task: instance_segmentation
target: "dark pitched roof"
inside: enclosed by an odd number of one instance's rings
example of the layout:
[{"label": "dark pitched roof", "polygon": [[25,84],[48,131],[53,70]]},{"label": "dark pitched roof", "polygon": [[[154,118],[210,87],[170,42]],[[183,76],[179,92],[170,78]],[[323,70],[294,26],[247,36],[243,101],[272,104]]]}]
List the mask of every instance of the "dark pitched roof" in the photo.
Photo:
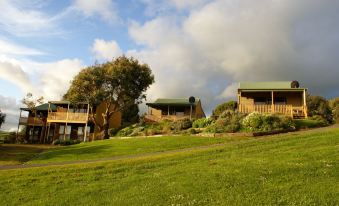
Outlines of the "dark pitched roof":
[{"label": "dark pitched roof", "polygon": [[303,90],[307,88],[292,88],[291,85],[292,82],[290,81],[272,81],[268,82],[240,82],[239,85],[239,89],[242,90]]},{"label": "dark pitched roof", "polygon": [[160,98],[155,101],[156,102],[150,103],[146,103],[146,105],[151,106],[167,106],[165,105],[174,106],[184,106],[197,105],[197,104],[200,100],[199,98],[195,98],[195,103],[191,104],[189,101],[189,98]]},{"label": "dark pitched roof", "polygon": [[[36,107],[36,110],[39,111],[48,111],[49,105],[48,103],[44,103],[46,104],[42,104]],[[56,105],[52,104],[50,104],[50,108],[52,111],[56,111],[57,109]],[[20,108],[25,111],[29,111],[31,109],[27,108]]]}]

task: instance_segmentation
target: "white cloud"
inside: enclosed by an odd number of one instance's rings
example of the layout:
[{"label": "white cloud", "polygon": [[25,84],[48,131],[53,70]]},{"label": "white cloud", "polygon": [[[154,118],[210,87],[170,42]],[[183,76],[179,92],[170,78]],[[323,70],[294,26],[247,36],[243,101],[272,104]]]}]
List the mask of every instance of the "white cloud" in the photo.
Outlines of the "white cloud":
[{"label": "white cloud", "polygon": [[18,122],[19,114],[20,110],[19,112],[20,105],[17,102],[15,98],[11,97],[5,96],[0,95],[0,110],[6,114],[6,116],[5,123],[2,125],[1,130],[16,131],[17,126]]},{"label": "white cloud", "polygon": [[109,22],[115,22],[119,19],[117,13],[117,11],[114,4],[112,0],[95,0],[97,1],[89,0],[75,0],[73,4],[73,7],[77,10],[82,12],[85,16],[89,17],[97,15],[102,17],[105,20]]},{"label": "white cloud", "polygon": [[10,33],[17,36],[36,36],[57,35],[63,32],[57,27],[57,18],[49,15],[43,12],[39,11],[40,8],[37,1],[31,1],[30,3],[24,2],[26,3],[16,1],[4,0],[0,0],[0,29],[1,29]]},{"label": "white cloud", "polygon": [[44,52],[34,49],[25,47],[14,43],[12,43],[7,40],[6,41],[1,39],[0,40],[0,54],[3,55],[20,55],[29,56],[42,55],[46,54]]},{"label": "white cloud", "polygon": [[19,87],[22,91],[27,92],[32,91],[33,89],[33,87],[29,78],[28,74],[25,72],[23,70],[20,65],[16,65],[9,62],[4,61],[0,61],[0,79],[8,81]]},{"label": "white cloud", "polygon": [[94,55],[96,59],[101,60],[111,60],[116,57],[120,56],[122,53],[122,51],[117,42],[113,40],[111,41],[106,41],[102,39],[95,39],[95,40],[91,48],[91,50]]},{"label": "white cloud", "polygon": [[338,43],[339,39],[339,22],[338,24],[339,14],[335,8],[339,8],[339,3],[330,0],[320,1],[273,1],[269,0],[257,1],[246,0],[242,1],[233,1],[215,0],[199,6],[190,7],[183,2],[183,7],[188,8],[188,16],[160,14],[154,18],[142,24],[133,21],[129,26],[129,33],[134,42],[143,46],[140,50],[127,52],[129,55],[133,55],[145,62],[149,63],[155,74],[156,82],[151,88],[148,93],[151,100],[158,97],[183,97],[193,94],[201,97],[205,105],[205,109],[210,111],[216,103],[232,98],[235,99],[236,82],[248,80],[253,81],[298,80],[305,86],[310,88],[311,93],[329,96],[339,95],[338,91],[331,89],[339,87],[337,79],[339,75],[338,60],[335,56],[339,51]]}]

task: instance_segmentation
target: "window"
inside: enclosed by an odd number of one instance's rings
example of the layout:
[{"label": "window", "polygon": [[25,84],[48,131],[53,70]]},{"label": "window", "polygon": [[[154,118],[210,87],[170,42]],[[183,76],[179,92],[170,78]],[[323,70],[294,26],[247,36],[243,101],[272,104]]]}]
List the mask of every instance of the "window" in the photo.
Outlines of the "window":
[{"label": "window", "polygon": [[286,105],[287,102],[285,97],[276,97],[275,100],[275,104],[280,105]]},{"label": "window", "polygon": [[271,104],[272,102],[271,98],[263,97],[255,97],[254,100],[254,104],[258,105],[262,105]]}]

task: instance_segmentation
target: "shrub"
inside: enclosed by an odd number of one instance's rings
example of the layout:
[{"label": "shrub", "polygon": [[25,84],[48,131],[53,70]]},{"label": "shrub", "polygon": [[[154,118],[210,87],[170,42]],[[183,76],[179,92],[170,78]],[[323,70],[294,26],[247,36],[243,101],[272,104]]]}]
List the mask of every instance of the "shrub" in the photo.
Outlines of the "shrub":
[{"label": "shrub", "polygon": [[228,101],[230,102],[226,102],[217,106],[216,107],[213,112],[213,116],[218,116],[226,110],[230,110],[235,111],[237,108],[237,102],[235,101]]},{"label": "shrub", "polygon": [[241,126],[240,122],[244,117],[244,115],[238,112],[230,110],[225,110],[214,123],[207,127],[205,131],[208,132],[213,133],[232,132],[236,132],[240,130]]},{"label": "shrub", "polygon": [[198,119],[193,122],[192,125],[193,128],[204,128],[210,125],[213,121],[212,119],[208,118],[200,118],[202,119]]},{"label": "shrub", "polygon": [[335,123],[339,123],[339,97],[335,98],[329,101],[329,105],[332,111],[333,119],[333,120]]},{"label": "shrub", "polygon": [[192,121],[189,119],[180,119],[182,120],[178,120],[171,123],[171,128],[176,131],[178,131],[185,130],[192,127]]},{"label": "shrub", "polygon": [[64,140],[56,139],[58,140],[54,140],[52,144],[55,145],[59,145],[66,146],[76,144],[78,144],[82,141],[78,140]]},{"label": "shrub", "polygon": [[325,126],[325,125],[323,124],[327,122],[325,120],[321,121],[315,120],[310,118],[308,119],[299,119],[293,120],[297,129],[302,129],[315,128]]},{"label": "shrub", "polygon": [[253,112],[248,115],[243,119],[241,123],[243,128],[246,130],[254,132],[266,132],[276,130],[291,129],[295,129],[295,125],[292,119],[292,118],[285,116],[281,116],[274,114],[262,114],[257,112]]},{"label": "shrub", "polygon": [[311,117],[308,119],[313,120],[317,122],[317,126],[318,126],[320,127],[329,125],[328,121],[323,117],[319,115],[315,115]]},{"label": "shrub", "polygon": [[332,112],[328,102],[324,97],[318,96],[308,96],[307,99],[307,103],[308,115],[311,117],[317,115],[319,115],[329,123],[331,123],[333,119],[332,118]]},{"label": "shrub", "polygon": [[194,128],[190,128],[188,131],[189,134],[197,134],[198,133]]}]

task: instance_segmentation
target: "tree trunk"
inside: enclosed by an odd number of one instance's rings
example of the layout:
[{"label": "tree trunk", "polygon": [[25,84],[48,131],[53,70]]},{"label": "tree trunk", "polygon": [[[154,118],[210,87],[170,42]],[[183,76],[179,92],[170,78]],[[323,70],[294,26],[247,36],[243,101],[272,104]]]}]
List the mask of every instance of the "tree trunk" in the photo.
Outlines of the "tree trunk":
[{"label": "tree trunk", "polygon": [[106,115],[105,119],[104,117],[104,125],[103,123],[104,131],[104,139],[109,139],[110,135],[109,134],[109,115]]}]

